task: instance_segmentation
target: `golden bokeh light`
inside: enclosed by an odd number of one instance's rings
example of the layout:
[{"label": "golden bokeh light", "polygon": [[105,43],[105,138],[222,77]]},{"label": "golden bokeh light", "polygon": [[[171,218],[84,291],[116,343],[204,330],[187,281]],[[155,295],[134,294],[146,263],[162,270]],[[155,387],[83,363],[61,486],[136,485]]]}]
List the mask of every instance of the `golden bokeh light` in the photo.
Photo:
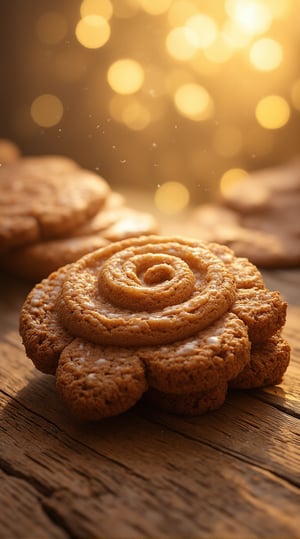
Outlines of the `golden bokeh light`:
[{"label": "golden bokeh light", "polygon": [[293,83],[291,90],[291,100],[293,105],[296,110],[300,111],[300,78]]},{"label": "golden bokeh light", "polygon": [[174,96],[174,100],[176,107],[180,113],[182,115],[194,121],[202,121],[211,117],[214,109],[212,100],[206,89],[200,85],[193,83],[188,83],[179,87],[176,91]]},{"label": "golden bokeh light", "polygon": [[276,40],[269,38],[261,38],[253,43],[250,49],[249,55],[252,65],[257,69],[261,71],[270,71],[278,68],[281,63],[283,55],[282,46]]},{"label": "golden bokeh light", "polygon": [[188,207],[190,196],[189,191],[185,185],[179,182],[175,181],[169,181],[165,182],[158,187],[155,193],[154,199],[157,209],[163,213],[170,216],[178,214]]},{"label": "golden bokeh light", "polygon": [[48,128],[57,125],[61,121],[63,114],[64,109],[61,100],[57,96],[50,94],[44,94],[39,96],[32,102],[30,112],[31,110],[31,116],[34,122],[39,126]]},{"label": "golden bokeh light", "polygon": [[251,40],[251,36],[247,33],[238,25],[236,21],[229,19],[224,22],[222,27],[221,34],[223,38],[227,45],[233,49],[237,49],[242,48],[247,46]]},{"label": "golden bokeh light", "polygon": [[210,46],[215,40],[217,36],[218,31],[217,26],[213,18],[207,15],[203,14],[197,14],[191,16],[186,22],[186,28],[192,30],[195,35],[194,42],[195,40],[197,48],[204,49]]},{"label": "golden bokeh light", "polygon": [[248,175],[247,171],[241,168],[233,168],[228,170],[222,175],[222,176],[220,180],[219,187],[221,194],[226,195],[231,188],[235,185],[241,182],[244,178],[248,176]]},{"label": "golden bokeh light", "polygon": [[278,95],[270,95],[261,99],[258,103],[256,107],[256,118],[259,124],[263,127],[267,129],[278,129],[284,126],[288,122],[290,115],[290,108],[288,102],[282,97]]},{"label": "golden bokeh light", "polygon": [[267,31],[270,27],[272,23],[272,14],[267,4],[262,2],[259,0],[226,0],[225,5],[229,16],[240,25],[242,29],[252,35],[261,34]]},{"label": "golden bokeh light", "polygon": [[167,50],[171,57],[177,60],[184,61],[190,59],[196,53],[198,46],[198,38],[196,32],[189,28],[185,26],[181,27],[177,27],[171,30],[168,34],[166,38],[166,46]]},{"label": "golden bokeh light", "polygon": [[97,15],[102,17],[107,20],[111,19],[113,12],[113,8],[112,3],[108,0],[83,0],[80,7],[80,13],[82,18],[91,15]]},{"label": "golden bokeh light", "polygon": [[[147,186],[178,178],[187,188],[191,197],[204,203],[215,198],[222,172],[237,169],[250,171],[276,164],[298,152],[297,125],[300,108],[300,68],[297,56],[300,40],[297,23],[297,0],[129,0],[80,0],[67,8],[59,3],[54,8],[42,6],[28,14],[32,20],[31,27],[20,24],[18,41],[27,51],[17,60],[16,79],[29,79],[17,96],[22,103],[15,110],[27,109],[27,122],[35,138],[37,151],[42,135],[47,135],[55,151],[72,154],[108,176],[117,184],[125,179],[119,176],[126,168],[126,181],[140,188],[143,180]],[[25,133],[20,122],[14,126],[16,133]],[[126,159],[126,167],[117,165],[122,160]],[[76,133],[78,146],[72,143]],[[140,157],[137,165],[135,157],[136,153]],[[59,125],[56,129],[44,129]]]},{"label": "golden bokeh light", "polygon": [[75,30],[76,37],[80,44],[87,48],[94,49],[100,48],[106,44],[110,37],[111,31],[110,26],[106,19],[102,16],[98,15],[88,15],[79,20]]},{"label": "golden bokeh light", "polygon": [[114,91],[120,94],[131,94],[135,93],[142,87],[144,80],[144,71],[141,65],[136,61],[132,59],[128,58],[117,60],[117,61],[111,64],[108,70],[107,75],[107,79],[109,84]]},{"label": "golden bokeh light", "polygon": [[46,12],[39,17],[36,24],[36,31],[39,38],[41,42],[50,45],[54,45],[60,43],[65,37],[67,33],[68,28],[68,24],[67,20],[63,14],[56,12]]},{"label": "golden bokeh light", "polygon": [[172,2],[172,0],[140,0],[140,4],[143,10],[147,12],[148,14],[153,15],[159,15],[167,11],[169,8]]}]

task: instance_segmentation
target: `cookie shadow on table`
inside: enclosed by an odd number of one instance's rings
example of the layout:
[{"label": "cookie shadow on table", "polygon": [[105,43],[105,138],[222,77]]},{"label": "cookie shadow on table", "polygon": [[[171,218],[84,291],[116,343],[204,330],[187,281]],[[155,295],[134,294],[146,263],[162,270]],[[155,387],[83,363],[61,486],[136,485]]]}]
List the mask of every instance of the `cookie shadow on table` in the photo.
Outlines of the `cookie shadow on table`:
[{"label": "cookie shadow on table", "polygon": [[151,406],[146,400],[142,399],[130,410],[118,416],[108,418],[95,422],[82,422],[73,417],[62,401],[56,390],[54,377],[33,371],[32,377],[24,387],[17,393],[15,398],[9,401],[3,412],[5,416],[16,417],[25,416],[26,420],[18,422],[18,429],[27,428],[29,416],[30,422],[30,428],[34,429],[37,436],[43,439],[46,432],[53,433],[53,428],[59,430],[63,435],[71,436],[79,442],[83,442],[101,448],[101,444],[109,443],[111,450],[119,453],[119,445],[124,443],[137,444],[142,438],[151,442],[151,438],[161,438],[163,432],[174,429],[174,425],[180,431],[195,429],[195,433],[201,433],[205,436],[205,431],[220,431],[226,422],[227,434],[236,437],[236,424],[243,415],[261,411],[264,415],[264,421],[268,412],[272,415],[272,406],[267,410],[263,401],[274,401],[275,392],[283,404],[285,400],[285,390],[278,386],[274,387],[272,395],[260,390],[249,390],[245,391],[233,390],[228,393],[225,403],[217,410],[198,416],[180,416],[167,413]]}]

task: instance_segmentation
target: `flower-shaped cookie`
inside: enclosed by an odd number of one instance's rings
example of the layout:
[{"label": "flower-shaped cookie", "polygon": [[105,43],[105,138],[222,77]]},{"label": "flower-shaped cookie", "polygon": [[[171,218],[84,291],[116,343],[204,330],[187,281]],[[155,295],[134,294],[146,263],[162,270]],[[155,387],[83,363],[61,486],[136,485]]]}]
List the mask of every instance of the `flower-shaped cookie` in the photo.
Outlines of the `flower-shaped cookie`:
[{"label": "flower-shaped cookie", "polygon": [[225,398],[228,382],[236,378],[249,363],[251,343],[264,341],[280,329],[285,322],[286,306],[278,293],[267,290],[257,269],[245,259],[236,258],[231,250],[222,246],[179,237],[142,236],[113,243],[85,256],[78,261],[63,267],[35,286],[26,299],[20,315],[20,331],[27,354],[40,371],[55,374],[58,391],[74,414],[81,419],[98,419],[123,412],[133,406],[145,392],[175,401],[174,411],[190,411],[184,403],[192,401],[193,409],[199,413],[220,406]]}]

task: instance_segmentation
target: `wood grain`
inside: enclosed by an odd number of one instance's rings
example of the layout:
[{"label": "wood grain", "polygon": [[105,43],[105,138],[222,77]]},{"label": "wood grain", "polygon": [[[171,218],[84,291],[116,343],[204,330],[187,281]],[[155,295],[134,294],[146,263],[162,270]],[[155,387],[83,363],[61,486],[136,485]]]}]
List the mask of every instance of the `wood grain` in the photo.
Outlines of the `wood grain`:
[{"label": "wood grain", "polygon": [[196,538],[275,538],[291,539],[300,537],[300,345],[299,326],[300,304],[300,270],[265,272],[266,283],[273,289],[279,289],[289,302],[288,318],[284,333],[292,347],[292,359],[282,385],[261,390],[231,393],[221,410],[198,418],[177,417],[151,410],[141,403],[125,415],[93,424],[81,424],[72,419],[57,396],[53,377],[37,372],[26,357],[18,333],[18,312],[31,286],[2,276],[0,290],[1,333],[0,339],[1,406],[0,441],[0,538],[65,539],[167,537]]}]

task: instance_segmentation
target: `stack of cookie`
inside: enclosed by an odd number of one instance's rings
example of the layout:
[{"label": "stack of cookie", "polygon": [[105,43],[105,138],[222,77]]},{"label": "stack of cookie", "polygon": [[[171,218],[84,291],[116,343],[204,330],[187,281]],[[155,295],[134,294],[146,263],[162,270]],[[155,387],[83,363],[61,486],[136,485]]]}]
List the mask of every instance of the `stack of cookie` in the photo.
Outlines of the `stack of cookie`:
[{"label": "stack of cookie", "polygon": [[233,249],[237,255],[247,257],[255,264],[262,267],[291,267],[300,265],[300,222],[299,218],[300,200],[300,162],[299,160],[280,167],[267,169],[254,173],[227,187],[220,194],[220,202],[216,204],[207,204],[197,207],[191,215],[186,224],[185,233],[209,241],[215,241],[227,245]]},{"label": "stack of cookie", "polygon": [[39,157],[21,157],[0,168],[0,267],[13,274],[37,282],[61,266],[74,261],[87,253],[112,242],[128,237],[157,232],[157,224],[152,215],[134,210],[128,207],[121,195],[112,191],[106,181],[98,175],[80,167],[70,158],[59,156],[43,156]]},{"label": "stack of cookie", "polygon": [[26,299],[20,314],[20,331],[27,354],[37,368],[43,372],[55,375],[58,392],[73,414],[81,420],[96,420],[125,412],[143,397],[151,404],[171,413],[195,415],[217,409],[224,403],[228,388],[252,388],[279,383],[289,363],[290,347],[280,334],[285,322],[287,306],[278,292],[268,290],[258,269],[245,258],[236,257],[230,249],[222,245],[191,239],[150,235],[115,242],[83,257],[76,262],[64,266],[35,286]]}]

